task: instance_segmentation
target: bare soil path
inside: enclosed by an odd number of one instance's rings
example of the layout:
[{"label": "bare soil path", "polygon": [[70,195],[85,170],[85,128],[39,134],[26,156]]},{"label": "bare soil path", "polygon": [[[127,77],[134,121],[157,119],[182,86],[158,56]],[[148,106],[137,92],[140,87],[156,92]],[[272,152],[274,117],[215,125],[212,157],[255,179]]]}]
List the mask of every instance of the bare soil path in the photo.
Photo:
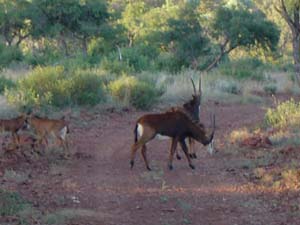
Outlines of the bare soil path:
[{"label": "bare soil path", "polygon": [[[275,212],[268,201],[273,198],[271,193],[262,193],[246,188],[247,180],[235,173],[240,171],[233,162],[240,158],[226,154],[224,140],[232,130],[243,127],[252,127],[261,122],[264,114],[264,109],[259,105],[252,104],[242,105],[220,104],[214,106],[209,102],[203,109],[210,109],[215,108],[217,121],[216,145],[217,153],[212,156],[199,144],[197,153],[198,157],[195,161],[196,170],[190,169],[185,158],[180,161],[174,160],[174,171],[168,171],[167,162],[170,141],[161,141],[155,140],[149,143],[148,157],[153,171],[149,173],[145,167],[140,154],[137,154],[134,169],[130,170],[129,163],[130,147],[133,142],[133,129],[136,119],[146,112],[107,113],[100,115],[96,113],[82,112],[80,116],[83,122],[78,123],[74,121],[71,127],[72,148],[73,156],[68,160],[59,160],[54,163],[45,158],[32,162],[12,163],[13,160],[0,164],[0,175],[5,170],[4,165],[16,170],[30,171],[30,177],[26,182],[17,184],[1,179],[3,187],[19,191],[33,202],[35,206],[46,213],[65,208],[72,209],[78,209],[80,216],[69,220],[68,224],[93,225],[180,225],[188,224],[202,225],[238,225],[251,224],[255,225],[264,224],[296,224],[295,220],[290,222],[288,216],[282,216],[282,212]],[[201,117],[203,122],[209,121],[209,111],[203,111]]]}]

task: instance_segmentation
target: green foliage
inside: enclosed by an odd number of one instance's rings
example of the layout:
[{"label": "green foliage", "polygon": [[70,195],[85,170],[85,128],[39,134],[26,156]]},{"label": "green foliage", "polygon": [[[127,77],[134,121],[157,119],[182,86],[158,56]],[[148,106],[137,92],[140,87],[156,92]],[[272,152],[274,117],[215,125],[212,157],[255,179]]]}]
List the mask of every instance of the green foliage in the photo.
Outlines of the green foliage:
[{"label": "green foliage", "polygon": [[155,62],[155,66],[159,71],[164,70],[166,71],[175,73],[180,71],[181,69],[182,68],[180,63],[177,63],[173,54],[168,52],[163,52],[156,58]]},{"label": "green foliage", "polygon": [[0,216],[14,216],[18,213],[26,208],[29,204],[27,201],[22,198],[19,194],[15,192],[11,192],[0,189]]},{"label": "green foliage", "polygon": [[264,87],[264,91],[268,94],[274,95],[277,91],[277,87],[276,84],[269,84],[265,86]]},{"label": "green foliage", "polygon": [[93,105],[105,100],[104,88],[103,86],[102,79],[97,74],[86,71],[66,71],[61,65],[56,67],[37,67],[26,77],[18,81],[16,89],[6,91],[5,94],[9,102],[20,106],[33,107],[45,107],[49,105],[58,107],[62,107],[68,105]]},{"label": "green foliage", "polygon": [[84,53],[87,54],[87,41],[92,39],[92,38],[101,34],[102,25],[107,25],[106,21],[109,15],[107,11],[106,1],[98,1],[88,0],[84,1],[72,0],[67,1],[59,0],[52,1],[42,0],[34,0],[32,4],[37,13],[32,18],[32,22],[36,36],[54,36],[61,40],[65,49],[66,55],[68,51],[66,39],[69,35],[81,42],[81,46]]},{"label": "green foliage", "polygon": [[72,76],[71,80],[72,84],[71,95],[71,101],[79,105],[95,105],[101,102],[105,101],[106,95],[104,89],[103,83],[103,79],[101,77],[94,73],[89,71],[82,71],[78,70],[80,71],[76,71],[74,76]]},{"label": "green foliage", "polygon": [[0,94],[3,94],[5,90],[6,89],[10,89],[15,87],[16,85],[14,81],[10,79],[3,76],[0,76]]},{"label": "green foliage", "polygon": [[232,94],[239,95],[237,94],[241,94],[241,90],[239,86],[234,82],[228,82],[228,84],[227,82],[225,86],[224,84],[221,88],[222,91],[225,92]]},{"label": "green foliage", "polygon": [[7,67],[8,65],[14,61],[20,61],[24,58],[23,57],[22,53],[18,47],[8,46],[8,47],[0,43],[0,70],[3,68]]},{"label": "green foliage", "polygon": [[157,53],[156,49],[150,46],[141,44],[130,48],[124,48],[120,51],[122,51],[123,60],[128,62],[128,65],[133,68],[135,72],[140,72],[144,70],[150,70],[152,69],[152,65],[153,59],[157,57]]},{"label": "green foliage", "polygon": [[277,128],[281,128],[289,126],[296,127],[300,125],[300,106],[299,102],[296,102],[292,99],[289,100],[278,104],[276,108],[274,109],[269,108],[265,116],[265,121],[267,125]]},{"label": "green foliage", "polygon": [[178,68],[191,66],[197,69],[198,65],[197,60],[201,55],[205,55],[209,52],[208,39],[203,35],[202,28],[197,17],[197,12],[196,12],[193,4],[189,3],[183,6],[179,12],[178,18],[170,18],[168,21],[168,31],[162,33],[161,35],[163,38],[164,44],[169,52],[172,52],[174,55],[175,62]]},{"label": "green foliage", "polygon": [[251,79],[260,81],[264,80],[263,71],[263,63],[259,60],[255,58],[242,58],[242,59],[224,62],[219,66],[220,73],[225,75],[227,76],[231,76],[238,79]]},{"label": "green foliage", "polygon": [[129,73],[133,72],[135,70],[129,65],[128,61],[121,61],[117,59],[118,58],[112,59],[104,58],[101,62],[100,66],[101,68],[114,74],[120,75],[124,73],[126,74]]},{"label": "green foliage", "polygon": [[279,40],[279,36],[280,32],[273,22],[268,21],[264,14],[257,10],[252,12],[242,8],[237,8],[239,9],[224,7],[220,7],[215,15],[217,15],[213,25],[214,36],[219,39],[225,39],[228,43],[228,49],[230,50],[235,48],[239,46],[250,47],[256,46],[261,47],[265,49],[275,50],[276,47]]},{"label": "green foliage", "polygon": [[31,49],[25,54],[24,61],[28,64],[35,67],[36,66],[44,66],[51,65],[58,62],[62,58],[64,57],[63,54],[62,50],[58,49],[53,42],[50,41],[45,39],[43,47],[38,49]]},{"label": "green foliage", "polygon": [[2,0],[0,3],[0,34],[4,37],[5,43],[9,46],[15,45],[18,46],[31,32],[31,27],[28,21],[30,18],[30,5],[29,1],[24,1],[18,0],[14,1],[8,0]]},{"label": "green foliage", "polygon": [[136,77],[130,76],[123,76],[118,79],[114,81],[109,84],[109,89],[112,96],[119,101],[128,104],[132,105],[137,108],[142,109],[147,109],[151,107],[158,99],[164,92],[160,89],[156,88],[154,84],[148,83],[147,82],[138,80]]}]

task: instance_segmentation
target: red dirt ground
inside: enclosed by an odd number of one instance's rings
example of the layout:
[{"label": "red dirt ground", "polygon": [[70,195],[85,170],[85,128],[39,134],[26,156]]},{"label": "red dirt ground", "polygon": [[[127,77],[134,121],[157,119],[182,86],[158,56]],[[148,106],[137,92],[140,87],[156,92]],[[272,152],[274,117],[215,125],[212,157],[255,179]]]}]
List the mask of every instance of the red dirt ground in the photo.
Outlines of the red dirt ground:
[{"label": "red dirt ground", "polygon": [[[204,225],[223,225],[266,224],[271,225],[300,224],[295,218],[285,211],[273,206],[271,202],[276,193],[266,193],[247,187],[248,181],[237,173],[243,173],[233,164],[240,158],[232,154],[226,154],[224,150],[231,147],[224,144],[226,136],[233,130],[242,127],[253,127],[261,122],[265,111],[261,106],[254,104],[240,105],[207,103],[201,115],[202,121],[209,120],[209,110],[214,108],[216,113],[217,128],[215,146],[218,151],[214,156],[209,155],[205,148],[197,144],[197,152],[198,158],[194,160],[195,170],[190,169],[185,158],[180,161],[174,160],[174,171],[167,170],[167,161],[170,141],[162,141],[154,140],[148,144],[148,156],[153,172],[148,172],[145,167],[140,154],[137,154],[133,171],[129,166],[130,147],[133,142],[133,129],[137,118],[146,113],[133,111],[118,113],[93,113],[86,111],[81,112],[80,121],[71,120],[72,157],[66,160],[42,156],[33,158],[28,162],[22,157],[7,156],[0,161],[0,182],[2,187],[20,192],[24,196],[37,208],[45,214],[64,208],[86,209],[94,214],[72,219],[67,224],[88,225],[177,225],[185,224]],[[4,175],[6,169],[13,169],[17,171],[30,171],[29,178],[24,182],[18,183],[7,180]]]}]

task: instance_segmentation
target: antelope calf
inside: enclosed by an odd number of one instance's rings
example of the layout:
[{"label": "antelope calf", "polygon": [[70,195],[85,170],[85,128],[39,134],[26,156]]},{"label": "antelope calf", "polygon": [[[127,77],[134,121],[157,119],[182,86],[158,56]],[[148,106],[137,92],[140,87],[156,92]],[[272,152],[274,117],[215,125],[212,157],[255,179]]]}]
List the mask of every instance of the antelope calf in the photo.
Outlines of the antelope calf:
[{"label": "antelope calf", "polygon": [[193,121],[184,113],[180,111],[173,111],[160,114],[148,114],[141,117],[137,120],[136,125],[134,130],[135,138],[135,142],[132,146],[131,151],[131,158],[130,162],[131,168],[133,168],[136,151],[141,147],[142,156],[145,163],[147,169],[151,170],[147,159],[146,150],[147,152],[146,144],[158,135],[167,136],[171,138],[172,142],[170,150],[168,166],[171,171],[173,168],[172,161],[173,163],[173,156],[178,143],[178,141],[182,149],[185,154],[188,161],[189,166],[193,169],[195,168],[191,161],[185,141],[185,138],[189,137],[196,140],[204,145],[208,145],[213,140],[215,128],[215,121],[214,116],[212,121],[213,125],[213,130],[209,137],[207,136],[203,125],[197,123]]},{"label": "antelope calf", "polygon": [[[26,119],[26,115],[23,115],[23,114],[18,117],[11,119],[1,119],[0,122],[0,131],[3,132],[10,132],[12,135],[12,143],[17,146],[17,149],[19,146],[19,138],[18,131],[24,129],[28,128],[28,124]],[[3,145],[5,143],[2,143],[2,147]]]},{"label": "antelope calf", "polygon": [[47,139],[49,135],[54,135],[59,142],[59,145],[63,147],[64,150],[69,151],[69,148],[67,139],[67,135],[69,132],[68,122],[63,118],[61,119],[54,119],[42,118],[38,116],[30,115],[28,118],[28,122],[30,126],[32,126],[36,134],[38,142],[40,146],[44,141],[48,147],[48,141]]}]

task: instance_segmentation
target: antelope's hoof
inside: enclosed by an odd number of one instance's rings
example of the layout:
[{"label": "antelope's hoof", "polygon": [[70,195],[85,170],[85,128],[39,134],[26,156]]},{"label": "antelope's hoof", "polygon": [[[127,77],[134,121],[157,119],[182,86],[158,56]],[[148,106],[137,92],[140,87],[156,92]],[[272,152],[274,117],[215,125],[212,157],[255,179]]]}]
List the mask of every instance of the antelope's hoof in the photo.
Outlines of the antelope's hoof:
[{"label": "antelope's hoof", "polygon": [[176,155],[177,160],[181,160],[181,156],[180,155]]},{"label": "antelope's hoof", "polygon": [[168,168],[169,166],[169,170],[173,170],[173,165],[169,165]]},{"label": "antelope's hoof", "polygon": [[197,157],[196,153],[193,153],[192,155],[195,160]]},{"label": "antelope's hoof", "polygon": [[190,168],[194,170],[195,168],[196,167],[192,164],[189,164]]},{"label": "antelope's hoof", "polygon": [[190,154],[189,152],[189,157],[192,158],[193,158],[193,154]]},{"label": "antelope's hoof", "polygon": [[152,171],[152,169],[148,166],[147,165],[147,170],[150,171]]},{"label": "antelope's hoof", "polygon": [[132,160],[130,161],[130,165],[131,167],[130,168],[132,169],[134,165],[134,161]]}]

